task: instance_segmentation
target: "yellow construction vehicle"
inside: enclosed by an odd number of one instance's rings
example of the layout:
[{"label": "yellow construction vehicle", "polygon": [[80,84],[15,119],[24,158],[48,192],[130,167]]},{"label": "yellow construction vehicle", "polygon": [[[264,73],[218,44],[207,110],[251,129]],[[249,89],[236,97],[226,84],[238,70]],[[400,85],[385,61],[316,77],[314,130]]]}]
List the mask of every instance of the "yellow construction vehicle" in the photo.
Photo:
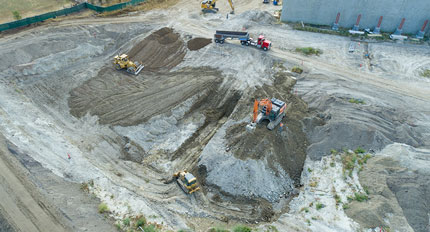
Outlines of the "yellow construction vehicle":
[{"label": "yellow construction vehicle", "polygon": [[197,186],[197,179],[190,173],[186,171],[188,170],[183,170],[185,171],[181,171],[174,173],[173,177],[176,178],[177,182],[184,192],[191,194],[196,191],[200,190],[200,187]]},{"label": "yellow construction vehicle", "polygon": [[[220,9],[216,8],[216,1],[218,0],[203,0],[201,3],[201,8],[203,12],[216,12]],[[229,13],[234,14],[234,9],[233,0],[228,0],[230,6],[232,10],[232,11]]]},{"label": "yellow construction vehicle", "polygon": [[120,55],[118,55],[114,57],[114,63],[115,67],[117,70],[126,69],[127,72],[135,75],[139,74],[142,69],[144,68],[143,64],[142,64],[138,62],[134,62],[130,61],[128,55],[124,54]]}]

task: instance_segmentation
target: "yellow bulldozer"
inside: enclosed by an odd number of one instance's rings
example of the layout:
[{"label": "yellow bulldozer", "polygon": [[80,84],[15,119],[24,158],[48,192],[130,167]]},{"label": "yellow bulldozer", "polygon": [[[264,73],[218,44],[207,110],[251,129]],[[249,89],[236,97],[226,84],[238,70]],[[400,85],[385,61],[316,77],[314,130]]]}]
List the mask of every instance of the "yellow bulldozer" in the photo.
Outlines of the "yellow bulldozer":
[{"label": "yellow bulldozer", "polygon": [[114,57],[114,61],[115,69],[119,70],[124,69],[126,69],[127,72],[136,75],[138,75],[144,67],[144,65],[138,62],[131,62],[127,54],[121,54],[123,55],[118,55]]},{"label": "yellow bulldozer", "polygon": [[180,171],[173,174],[173,177],[176,178],[177,182],[183,191],[189,194],[191,194],[196,191],[200,190],[200,187],[197,186],[197,179],[190,173],[186,171],[188,170],[183,170],[185,171]]},{"label": "yellow bulldozer", "polygon": [[[216,1],[218,0],[203,0],[201,3],[201,8],[203,12],[219,12],[217,11],[220,9],[216,8]],[[229,13],[234,14],[234,9],[233,0],[228,0],[230,6],[232,10],[232,11]]]}]

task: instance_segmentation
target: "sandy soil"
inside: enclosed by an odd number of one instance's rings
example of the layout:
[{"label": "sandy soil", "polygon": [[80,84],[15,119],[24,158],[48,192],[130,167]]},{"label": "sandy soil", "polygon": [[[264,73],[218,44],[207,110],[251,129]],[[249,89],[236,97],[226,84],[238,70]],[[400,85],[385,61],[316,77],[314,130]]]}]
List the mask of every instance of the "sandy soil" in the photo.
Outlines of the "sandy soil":
[{"label": "sandy soil", "polygon": [[[230,227],[240,222],[255,227],[271,221],[281,231],[289,229],[321,231],[344,230],[349,231],[374,225],[353,222],[359,217],[348,218],[342,209],[336,209],[332,192],[319,193],[328,185],[336,187],[342,177],[339,166],[331,167],[326,159],[330,149],[355,148],[359,146],[377,151],[395,142],[417,147],[430,147],[426,137],[430,136],[428,81],[419,77],[415,70],[425,68],[428,63],[415,60],[414,56],[422,56],[430,51],[426,46],[387,43],[367,44],[368,48],[374,55],[375,66],[358,66],[366,60],[359,54],[348,54],[347,49],[351,41],[347,38],[293,31],[286,25],[278,24],[269,12],[280,7],[239,0],[236,4],[236,14],[225,18],[229,8],[227,2],[219,1],[220,12],[216,14],[201,14],[197,3],[183,1],[171,9],[145,12],[127,17],[75,19],[57,22],[3,37],[0,41],[0,53],[5,54],[0,73],[0,128],[6,139],[40,166],[40,170],[48,170],[62,180],[80,183],[95,183],[88,190],[109,206],[111,218],[118,222],[127,217],[145,215],[149,221],[165,225],[164,229],[190,229],[204,231],[215,225]],[[284,122],[289,129],[269,131],[262,125],[250,134],[243,127],[250,122],[253,98],[279,97],[290,105]],[[255,37],[262,32],[273,44],[272,50],[265,52],[256,48],[242,46],[236,41],[229,41],[223,45],[211,43],[203,46],[190,47],[190,41],[205,38],[208,42],[216,29],[238,30],[247,29]],[[171,179],[172,173],[186,168],[199,178],[202,190],[191,196],[185,195]],[[141,74],[134,76],[112,69],[112,57],[119,53],[129,53],[133,60],[141,60],[146,66]],[[411,210],[395,188],[390,188],[398,200],[397,213],[401,209],[412,228],[423,219],[421,214]],[[52,200],[53,207],[62,210],[66,218],[79,212],[86,217],[95,213],[97,203],[91,201],[85,208],[63,207],[60,200]],[[324,50],[320,57],[308,57],[294,52],[295,47],[312,46]],[[61,182],[53,182],[52,186],[37,185],[42,195],[61,196]],[[330,206],[320,211],[316,209],[306,216],[300,208],[318,199]],[[86,230],[85,219],[71,221],[73,230]],[[313,177],[324,180],[319,188],[308,188]],[[306,71],[299,76],[286,70],[298,65]],[[9,221],[6,215],[14,210],[13,204],[0,214]],[[350,98],[362,98],[366,104],[349,103]],[[55,219],[55,215],[42,220],[48,224]],[[95,231],[109,231],[111,227],[91,229]],[[357,172],[351,184],[359,185]],[[86,201],[90,197],[82,195],[76,201]],[[361,187],[354,187],[347,191],[358,191]],[[308,223],[314,216],[318,223]],[[319,170],[310,174],[308,168]],[[398,52],[391,54],[386,47]],[[31,171],[22,158],[21,163]],[[410,162],[420,158],[412,157]]]}]

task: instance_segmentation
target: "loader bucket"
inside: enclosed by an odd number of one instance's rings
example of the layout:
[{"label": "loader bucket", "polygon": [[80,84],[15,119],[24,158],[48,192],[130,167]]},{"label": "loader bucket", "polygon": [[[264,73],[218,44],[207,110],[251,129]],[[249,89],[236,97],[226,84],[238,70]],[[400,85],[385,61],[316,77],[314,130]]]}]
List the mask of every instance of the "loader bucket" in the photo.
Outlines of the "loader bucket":
[{"label": "loader bucket", "polygon": [[143,63],[142,65],[141,63],[139,66],[138,64],[136,71],[135,70],[134,75],[138,75],[144,67]]}]

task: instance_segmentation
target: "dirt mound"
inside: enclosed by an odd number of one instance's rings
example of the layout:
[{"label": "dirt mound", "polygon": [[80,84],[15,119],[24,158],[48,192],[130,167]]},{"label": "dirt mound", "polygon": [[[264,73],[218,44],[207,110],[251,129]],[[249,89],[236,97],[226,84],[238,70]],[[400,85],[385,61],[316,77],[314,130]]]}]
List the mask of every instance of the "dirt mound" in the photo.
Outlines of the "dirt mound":
[{"label": "dirt mound", "polygon": [[[270,167],[275,171],[278,164],[282,167],[297,184],[300,182],[301,171],[306,157],[307,141],[306,136],[302,129],[302,120],[307,113],[307,105],[299,98],[295,95],[290,93],[290,88],[293,83],[288,83],[290,78],[283,73],[277,73],[275,87],[266,85],[256,91],[255,95],[259,100],[268,97],[276,97],[283,100],[287,103],[287,113],[283,120],[284,128],[282,134],[277,126],[272,132],[266,128],[267,124],[262,123],[251,133],[245,130],[245,124],[239,124],[230,128],[227,134],[229,143],[228,145],[236,157],[243,160],[249,159],[249,158],[258,160],[267,158]],[[250,99],[248,106],[253,105],[253,99]]]},{"label": "dirt mound", "polygon": [[193,38],[187,42],[187,46],[189,50],[193,51],[198,50],[202,48],[211,43],[212,40],[207,38]]},{"label": "dirt mound", "polygon": [[147,120],[153,116],[167,112],[171,109],[192,96],[214,85],[220,76],[219,72],[208,68],[204,68],[184,69],[176,72],[162,73],[145,73],[145,78],[138,78],[125,72],[116,71],[112,68],[106,68],[99,72],[98,76],[91,79],[74,89],[70,93],[70,97],[68,101],[71,114],[77,117],[81,117],[88,113],[92,115],[98,115],[100,123],[105,124],[127,126],[136,125]]},{"label": "dirt mound", "polygon": [[128,54],[133,61],[139,61],[143,63],[145,67],[144,70],[151,71],[156,71],[164,69],[169,70],[174,67],[178,65],[183,59],[186,53],[186,49],[184,43],[179,34],[174,32],[173,29],[165,27],[153,33],[137,44],[130,50]]}]

